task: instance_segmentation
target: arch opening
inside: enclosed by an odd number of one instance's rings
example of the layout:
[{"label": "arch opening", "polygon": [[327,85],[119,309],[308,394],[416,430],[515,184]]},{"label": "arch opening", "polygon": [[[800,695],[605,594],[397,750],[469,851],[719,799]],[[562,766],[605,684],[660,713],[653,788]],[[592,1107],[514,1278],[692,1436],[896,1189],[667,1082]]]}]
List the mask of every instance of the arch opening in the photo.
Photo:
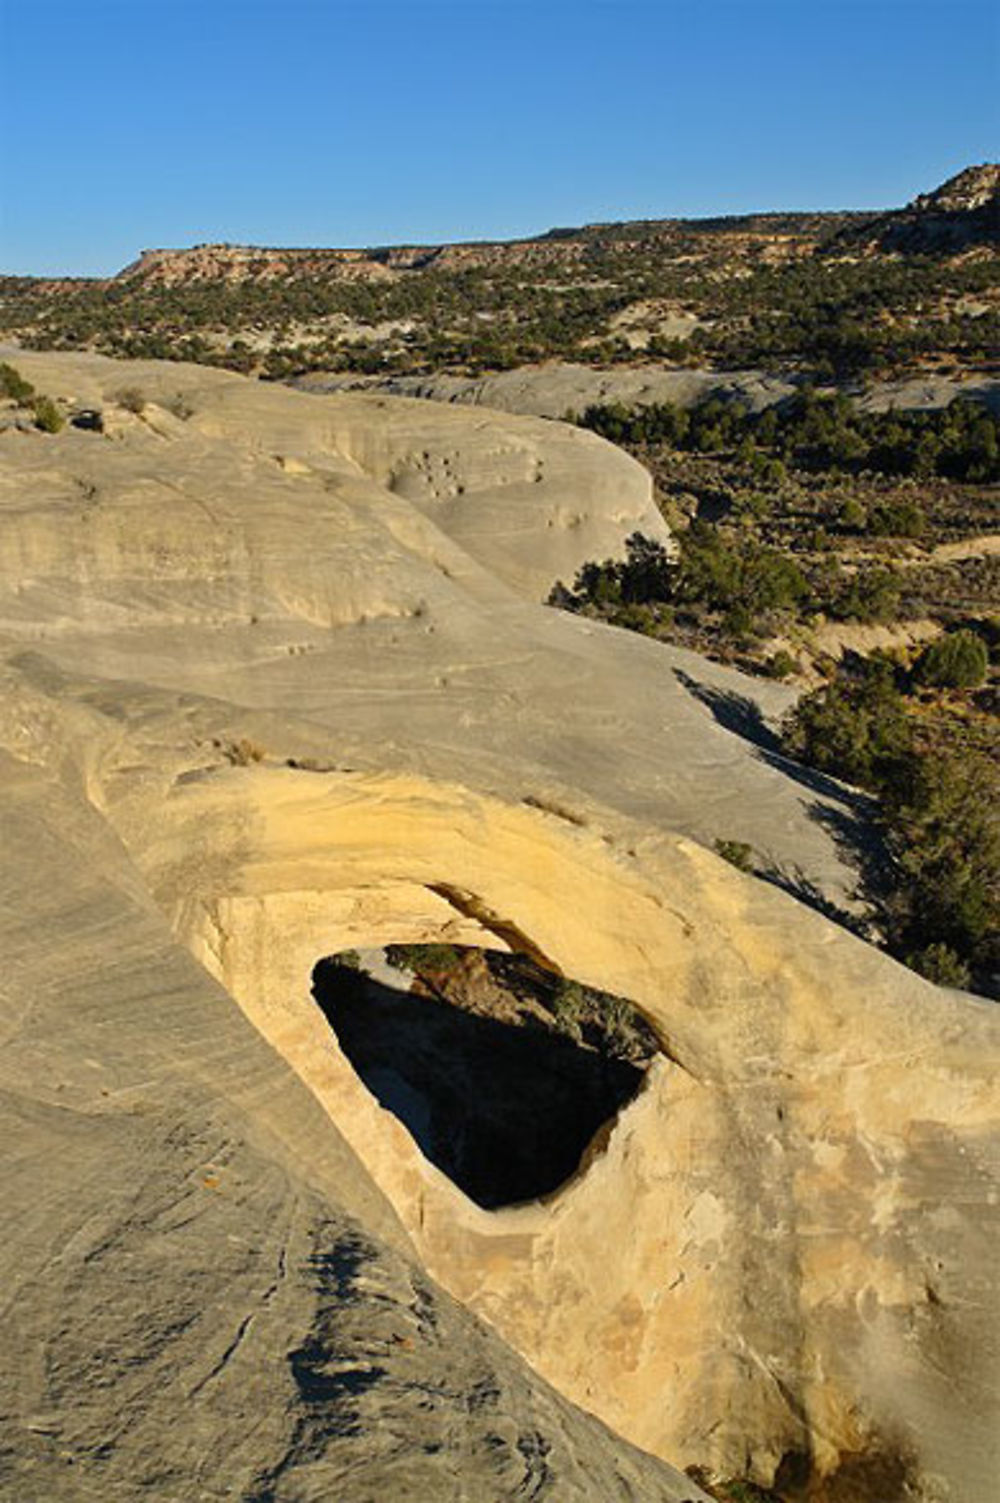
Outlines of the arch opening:
[{"label": "arch opening", "polygon": [[448,944],[390,945],[378,950],[341,952],[319,960],[312,971],[313,995],[351,1065],[370,1093],[403,1124],[425,1157],[480,1207],[491,1210],[548,1196],[575,1173],[589,1144],[637,1093],[659,1044],[653,1031],[630,1002],[546,971],[527,955]]}]

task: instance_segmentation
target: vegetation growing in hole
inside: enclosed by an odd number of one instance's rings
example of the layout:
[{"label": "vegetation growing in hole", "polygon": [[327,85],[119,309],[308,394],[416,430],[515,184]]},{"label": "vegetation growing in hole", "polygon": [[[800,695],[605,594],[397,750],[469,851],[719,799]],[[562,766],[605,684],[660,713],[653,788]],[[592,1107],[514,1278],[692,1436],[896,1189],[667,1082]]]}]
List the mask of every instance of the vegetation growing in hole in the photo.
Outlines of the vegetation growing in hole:
[{"label": "vegetation growing in hole", "polygon": [[577,982],[559,977],[552,990],[551,995],[551,1010],[558,1027],[563,1031],[579,1037],[581,1020],[586,1010],[586,998],[584,988]]},{"label": "vegetation growing in hole", "polygon": [[476,966],[480,959],[495,986],[532,1010],[535,1020],[547,1019],[550,1027],[571,1039],[625,1061],[642,1062],[658,1049],[657,1037],[631,1002],[544,970],[526,956],[441,943],[388,945],[385,949],[386,962],[428,984],[432,991],[444,990],[452,1001],[477,985]]},{"label": "vegetation growing in hole", "polygon": [[405,962],[405,974],[395,986],[366,975],[344,954],[323,959],[314,970],[314,994],[346,1054],[369,1090],[404,1122],[426,1156],[480,1205],[494,1207],[550,1194],[579,1168],[581,1156],[595,1135],[636,1092],[659,1041],[628,1002],[553,975],[522,955],[445,944],[389,946],[391,958]]},{"label": "vegetation growing in hole", "polygon": [[385,957],[388,964],[398,969],[415,974],[447,974],[457,969],[462,957],[462,951],[457,947],[448,943],[432,942],[411,944],[392,944],[385,947]]}]

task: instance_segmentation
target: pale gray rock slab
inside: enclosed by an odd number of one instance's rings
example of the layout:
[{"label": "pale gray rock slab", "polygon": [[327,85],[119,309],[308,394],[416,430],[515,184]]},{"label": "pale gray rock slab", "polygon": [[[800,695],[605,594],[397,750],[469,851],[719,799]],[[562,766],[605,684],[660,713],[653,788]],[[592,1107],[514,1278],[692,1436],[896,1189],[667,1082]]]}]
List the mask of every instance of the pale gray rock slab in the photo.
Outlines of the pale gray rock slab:
[{"label": "pale gray rock slab", "polygon": [[[790,398],[802,383],[790,375],[779,376],[759,370],[714,370],[684,367],[614,366],[605,369],[568,362],[553,361],[475,377],[448,375],[374,377],[316,372],[295,379],[294,384],[305,391],[380,391],[389,394],[558,419],[583,412],[588,406],[619,403],[627,407],[664,403],[690,408],[712,396],[739,402],[755,413]],[[960,396],[996,409],[1000,402],[1000,381],[974,376],[925,376],[869,384],[852,392],[867,411],[941,409]]]}]

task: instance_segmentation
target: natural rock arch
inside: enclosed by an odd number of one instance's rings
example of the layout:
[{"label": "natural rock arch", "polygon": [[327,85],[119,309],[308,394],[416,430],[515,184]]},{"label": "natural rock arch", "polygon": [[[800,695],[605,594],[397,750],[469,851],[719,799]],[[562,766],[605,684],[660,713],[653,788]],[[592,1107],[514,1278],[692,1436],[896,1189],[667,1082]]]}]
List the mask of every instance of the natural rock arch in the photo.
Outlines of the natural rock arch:
[{"label": "natural rock arch", "polygon": [[[638,1444],[683,1464],[699,1462],[768,1479],[793,1465],[825,1473],[866,1464],[906,1475],[911,1450],[952,1471],[970,1439],[928,1409],[954,1389],[935,1356],[943,1341],[959,1343],[970,1400],[988,1384],[988,1353],[948,1285],[979,1232],[957,1212],[945,1237],[930,1210],[946,1192],[956,1205],[977,1174],[966,1153],[991,1111],[989,1082],[978,1074],[976,1027],[992,1025],[961,999],[961,1033],[949,999],[856,940],[681,838],[631,844],[620,820],[612,833],[415,778],[320,775],[273,768],[228,770],[186,782],[170,802],[171,835],[139,857],[180,934],[315,1093],[395,1209],[431,1274],[482,1316],[562,1390]],[[640,1092],[572,1180],[544,1202],[493,1212],[477,1208],[425,1160],[403,1127],[366,1092],[309,998],[308,978],[317,953],[403,940],[483,944],[498,935],[587,983],[634,997],[665,1043]]]},{"label": "natural rock arch", "polygon": [[549,1197],[574,1176],[596,1138],[605,1139],[618,1115],[638,1091],[659,1043],[627,1002],[551,975],[523,956],[485,947],[396,946],[324,957],[313,967],[311,993],[359,1078],[379,1103],[401,1121],[423,1154],[469,1198],[487,1211]]}]

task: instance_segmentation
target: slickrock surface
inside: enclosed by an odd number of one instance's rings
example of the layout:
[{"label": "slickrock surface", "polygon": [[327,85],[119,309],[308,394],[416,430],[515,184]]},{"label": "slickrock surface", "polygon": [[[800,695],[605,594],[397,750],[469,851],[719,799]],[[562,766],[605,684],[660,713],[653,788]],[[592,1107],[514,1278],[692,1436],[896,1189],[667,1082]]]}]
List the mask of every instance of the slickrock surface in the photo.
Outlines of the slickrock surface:
[{"label": "slickrock surface", "polygon": [[[379,377],[315,373],[296,378],[294,386],[309,392],[362,390],[429,399],[451,404],[482,406],[510,412],[560,419],[571,413],[581,414],[590,404],[621,403],[627,407],[663,402],[689,408],[711,396],[738,401],[755,412],[786,399],[797,390],[793,379],[758,371],[726,371],[646,365],[605,369],[556,360],[476,377],[445,374]],[[983,403],[995,411],[1000,405],[1000,382],[989,376],[954,377],[931,373],[899,380],[870,383],[859,399],[862,408],[924,410],[944,407],[959,397]]]},{"label": "slickrock surface", "polygon": [[567,1498],[573,1500],[696,1499],[699,1490],[561,1399],[499,1340],[423,1275],[389,1206],[315,1099],[173,938],[101,815],[39,770],[3,756],[3,1049],[0,1058],[0,1130],[5,1148],[0,1223],[3,1275],[3,1359],[0,1368],[0,1496],[23,1503],[75,1500],[322,1500]]},{"label": "slickrock surface", "polygon": [[[794,1488],[809,1478],[816,1499],[988,1503],[996,1474],[997,1307],[990,1224],[996,1214],[997,1014],[990,1005],[928,985],[778,889],[737,873],[710,852],[715,837],[746,839],[837,901],[853,880],[830,833],[864,816],[851,793],[793,768],[725,724],[781,713],[789,693],[536,604],[552,579],[658,525],[643,471],[594,437],[543,422],[367,396],[312,397],[190,367],[20,355],[16,364],[38,389],[105,412],[105,433],[0,431],[0,665],[3,1176],[0,1241],[4,1309],[0,1487],[9,1498],[316,1499],[698,1498],[667,1461]],[[665,1044],[638,1098],[598,1136],[573,1179],[542,1202],[486,1213],[461,1196],[360,1084],[309,994],[311,966],[335,950],[435,939],[520,946],[567,974],[638,1002]]]}]

